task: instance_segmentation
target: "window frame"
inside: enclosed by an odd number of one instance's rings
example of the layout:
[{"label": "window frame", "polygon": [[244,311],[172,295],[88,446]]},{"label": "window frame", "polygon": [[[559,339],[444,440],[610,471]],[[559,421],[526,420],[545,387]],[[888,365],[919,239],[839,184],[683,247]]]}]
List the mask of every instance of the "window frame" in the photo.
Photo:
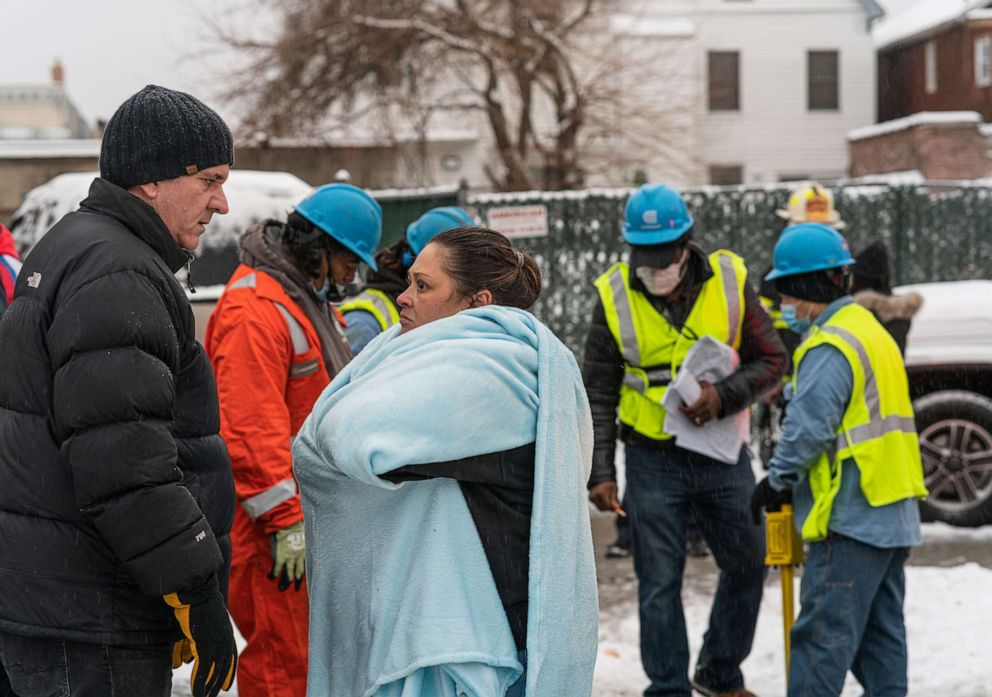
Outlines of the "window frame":
[{"label": "window frame", "polygon": [[982,88],[992,86],[992,35],[985,34],[981,36],[976,37],[974,41],[974,70],[975,86]]},{"label": "window frame", "polygon": [[[839,49],[809,49],[807,53],[807,111],[814,112],[839,112],[841,108],[841,57]],[[814,74],[814,62],[816,58],[833,57],[833,77]],[[826,102],[814,104],[815,95],[819,92],[816,88],[830,87],[832,83],[833,90],[832,99]]]},{"label": "window frame", "polygon": [[935,94],[939,88],[938,59],[938,47],[935,39],[929,39],[924,46],[924,80],[925,90],[927,94]]},{"label": "window frame", "polygon": [[[741,52],[737,50],[707,50],[707,106],[709,112],[741,112]],[[718,79],[714,71],[714,59],[725,59],[732,56],[734,60],[733,73],[733,80],[725,79]],[[729,76],[719,76],[724,78]]]}]

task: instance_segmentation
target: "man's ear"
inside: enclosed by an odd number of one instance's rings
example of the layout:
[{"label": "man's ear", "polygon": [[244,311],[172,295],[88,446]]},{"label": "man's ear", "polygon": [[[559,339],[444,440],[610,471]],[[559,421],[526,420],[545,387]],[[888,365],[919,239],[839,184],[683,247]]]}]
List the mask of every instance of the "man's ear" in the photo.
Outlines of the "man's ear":
[{"label": "man's ear", "polygon": [[156,199],[159,191],[157,182],[150,182],[130,187],[127,191],[147,202]]}]

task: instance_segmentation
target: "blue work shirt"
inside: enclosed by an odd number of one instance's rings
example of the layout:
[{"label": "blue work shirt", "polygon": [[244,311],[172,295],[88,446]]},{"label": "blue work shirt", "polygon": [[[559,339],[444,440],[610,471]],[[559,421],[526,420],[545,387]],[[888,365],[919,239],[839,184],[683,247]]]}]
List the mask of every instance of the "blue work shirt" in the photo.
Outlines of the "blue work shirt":
[{"label": "blue work shirt", "polygon": [[358,355],[368,343],[382,332],[381,326],[377,318],[372,314],[363,310],[353,310],[343,314],[347,325],[343,331],[350,346],[353,355]]},{"label": "blue work shirt", "polygon": [[[808,351],[799,368],[797,389],[788,402],[781,440],[769,465],[769,479],[772,487],[780,491],[792,487],[797,528],[801,529],[812,508],[813,498],[807,475],[821,454],[827,451],[833,443],[853,393],[853,375],[846,357],[834,346],[822,345]],[[832,507],[827,530],[879,548],[894,548],[922,545],[918,501],[906,499],[882,507],[871,507],[861,490],[859,469],[852,458],[843,460],[840,487]],[[854,301],[849,295],[829,304],[813,324],[821,327],[841,308]]]}]

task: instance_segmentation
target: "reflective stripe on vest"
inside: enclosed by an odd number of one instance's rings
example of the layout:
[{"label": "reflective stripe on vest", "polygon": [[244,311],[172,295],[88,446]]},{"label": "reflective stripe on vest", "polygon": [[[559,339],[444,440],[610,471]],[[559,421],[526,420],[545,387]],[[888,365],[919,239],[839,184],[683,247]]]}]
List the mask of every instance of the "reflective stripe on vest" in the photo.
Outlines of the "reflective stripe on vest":
[{"label": "reflective stripe on vest", "polygon": [[242,502],[243,509],[252,521],[256,520],[284,502],[293,498],[297,492],[295,480],[291,477],[277,483],[268,489]]},{"label": "reflective stripe on vest", "polygon": [[701,286],[681,332],[672,327],[645,294],[630,288],[631,270],[625,262],[616,264],[599,277],[595,283],[606,315],[607,324],[625,362],[618,412],[620,421],[644,436],[658,440],[671,438],[664,430],[665,411],[661,404],[665,391],[691,347],[700,336],[709,336],[736,349],[739,345],[743,310],[742,300],[747,271],[742,260],[732,253],[721,251],[710,255],[707,260],[713,274]]},{"label": "reflective stripe on vest", "polygon": [[234,290],[244,288],[255,288],[257,284],[256,274],[252,272],[239,279],[230,285],[227,290]]},{"label": "reflective stripe on vest", "polygon": [[822,331],[839,336],[854,348],[857,353],[865,376],[864,395],[870,419],[869,423],[851,429],[849,433],[838,435],[835,447],[839,450],[880,437],[886,433],[894,431],[905,431],[915,433],[915,420],[911,417],[895,415],[890,415],[883,418],[881,414],[881,401],[876,376],[867,353],[861,341],[850,332],[840,326],[825,326]]},{"label": "reflective stripe on vest", "polygon": [[[905,499],[926,497],[926,492],[907,378],[899,350],[891,337],[867,309],[852,303],[838,309],[822,327],[814,327],[795,353],[793,387],[798,390],[802,361],[809,351],[824,345],[831,346],[843,355],[850,369],[853,380],[852,394],[829,451],[821,454],[809,469],[807,477],[813,498],[811,510],[802,525],[802,538],[815,541],[826,537],[834,500],[841,487],[844,460],[852,460],[859,470],[862,493],[870,506],[879,507]],[[818,376],[803,374],[803,380],[816,380]]]},{"label": "reflective stripe on vest", "polygon": [[385,293],[377,289],[366,289],[358,295],[344,302],[339,308],[342,313],[357,311],[364,311],[375,317],[383,331],[400,322],[399,313],[392,299]]},{"label": "reflective stripe on vest", "polygon": [[740,300],[740,292],[735,271],[733,267],[733,259],[727,255],[719,255],[719,262],[728,313],[728,344],[734,347],[738,342],[738,334],[741,322],[742,310]]}]

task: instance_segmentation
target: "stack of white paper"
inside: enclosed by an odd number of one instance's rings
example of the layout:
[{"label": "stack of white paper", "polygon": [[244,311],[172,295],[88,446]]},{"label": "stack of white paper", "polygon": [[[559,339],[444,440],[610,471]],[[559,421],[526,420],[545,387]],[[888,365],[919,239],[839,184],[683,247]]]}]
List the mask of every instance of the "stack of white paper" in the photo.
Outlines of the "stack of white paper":
[{"label": "stack of white paper", "polygon": [[696,342],[689,352],[661,402],[667,411],[664,429],[675,437],[676,445],[726,463],[734,464],[738,462],[741,448],[749,439],[749,416],[746,410],[720,419],[713,419],[701,426],[697,426],[680,411],[680,406],[692,404],[701,394],[700,381],[715,383],[730,375],[739,366],[739,356],[733,348],[717,341],[711,337],[705,336]]}]

